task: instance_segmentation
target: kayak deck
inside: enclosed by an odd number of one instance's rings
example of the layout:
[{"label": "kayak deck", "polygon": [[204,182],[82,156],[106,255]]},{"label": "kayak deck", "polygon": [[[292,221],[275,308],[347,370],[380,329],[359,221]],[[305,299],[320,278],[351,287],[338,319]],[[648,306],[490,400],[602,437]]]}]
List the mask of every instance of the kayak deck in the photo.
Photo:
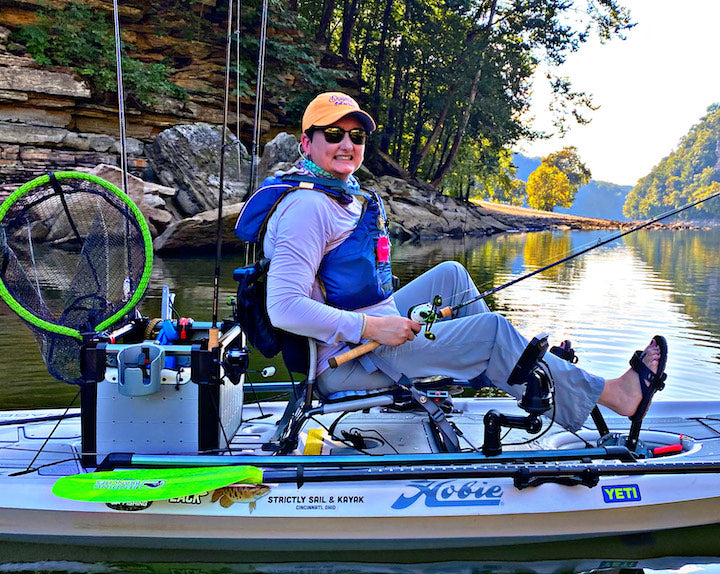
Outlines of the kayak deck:
[{"label": "kayak deck", "polygon": [[[552,481],[521,489],[509,478],[442,477],[442,469],[460,467],[442,463],[430,466],[441,474],[418,479],[383,477],[379,480],[340,480],[317,483],[294,480],[283,483],[237,484],[176,499],[139,504],[106,504],[60,499],[50,492],[59,477],[85,472],[80,462],[81,448],[80,416],[54,421],[62,410],[5,412],[0,414],[0,540],[30,540],[39,536],[53,543],[134,548],[147,547],[272,551],[279,548],[292,552],[312,548],[318,551],[391,550],[482,547],[560,541],[716,524],[720,515],[720,484],[715,473],[692,474],[692,481],[685,473],[602,476],[594,487]],[[319,457],[329,462],[321,468],[343,468],[342,461],[354,457],[413,455],[450,456],[437,454],[425,412],[396,412],[381,407],[345,414],[334,428],[334,436],[361,435],[367,456],[338,440],[329,438],[327,431],[340,414],[322,415],[304,425],[294,459],[312,461]],[[641,439],[655,446],[681,445],[682,453],[657,458],[657,464],[672,461],[700,463],[720,461],[720,402],[694,401],[656,401],[649,412]],[[175,453],[201,460],[238,457],[245,464],[271,456],[263,447],[274,434],[285,405],[277,403],[244,406],[244,422],[231,440],[231,452],[208,457]],[[505,453],[520,457],[544,450],[566,451],[595,445],[597,435],[589,420],[587,429],[572,434],[555,425],[538,437],[514,429],[504,437]],[[511,414],[517,407],[512,399],[457,399],[451,418],[464,434],[466,451],[482,445],[483,415],[491,407]],[[607,416],[610,429],[627,431],[627,419]],[[601,465],[606,461],[578,460],[572,464]],[[472,470],[495,464],[491,459],[485,464],[465,465]],[[171,465],[175,454],[160,454]],[[22,474],[30,467],[38,470]]]}]

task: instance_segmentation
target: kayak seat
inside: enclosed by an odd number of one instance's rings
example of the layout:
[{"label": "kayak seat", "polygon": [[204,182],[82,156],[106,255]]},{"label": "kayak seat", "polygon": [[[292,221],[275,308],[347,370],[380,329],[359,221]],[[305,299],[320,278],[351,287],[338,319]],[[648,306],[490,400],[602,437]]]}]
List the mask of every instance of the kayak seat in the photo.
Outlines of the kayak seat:
[{"label": "kayak seat", "polygon": [[444,418],[446,413],[452,411],[452,402],[449,391],[438,389],[454,383],[464,386],[471,386],[467,381],[463,384],[447,378],[420,382],[411,386],[392,384],[384,388],[369,390],[353,390],[336,392],[326,396],[319,393],[315,387],[316,362],[317,354],[315,341],[308,338],[309,362],[310,368],[306,379],[299,389],[294,398],[290,400],[271,440],[262,448],[281,454],[287,454],[296,449],[299,443],[299,434],[305,423],[313,417],[326,414],[358,411],[376,407],[385,407],[398,411],[421,410],[427,412],[439,446],[441,450],[454,451],[459,450],[458,439],[453,428]]}]

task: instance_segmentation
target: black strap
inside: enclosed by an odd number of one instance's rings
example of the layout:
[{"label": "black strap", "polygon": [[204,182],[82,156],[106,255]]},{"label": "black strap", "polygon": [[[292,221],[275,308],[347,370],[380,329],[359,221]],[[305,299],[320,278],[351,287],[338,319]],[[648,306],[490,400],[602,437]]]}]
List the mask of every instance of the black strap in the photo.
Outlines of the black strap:
[{"label": "black strap", "polygon": [[375,353],[371,352],[366,355],[373,364],[382,372],[390,378],[399,386],[405,390],[410,392],[412,398],[426,413],[437,430],[444,445],[448,452],[460,452],[459,439],[457,433],[452,425],[447,419],[444,412],[437,404],[416,388],[408,377],[399,371],[391,364],[386,360]]}]

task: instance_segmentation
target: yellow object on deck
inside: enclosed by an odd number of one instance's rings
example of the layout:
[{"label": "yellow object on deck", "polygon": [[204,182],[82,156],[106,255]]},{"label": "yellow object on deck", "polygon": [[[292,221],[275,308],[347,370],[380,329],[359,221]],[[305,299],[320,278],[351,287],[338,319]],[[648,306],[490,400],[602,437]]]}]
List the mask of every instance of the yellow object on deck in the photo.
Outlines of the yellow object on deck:
[{"label": "yellow object on deck", "polygon": [[310,429],[307,434],[307,437],[303,454],[307,456],[319,455],[322,454],[323,441],[325,434],[325,429]]}]

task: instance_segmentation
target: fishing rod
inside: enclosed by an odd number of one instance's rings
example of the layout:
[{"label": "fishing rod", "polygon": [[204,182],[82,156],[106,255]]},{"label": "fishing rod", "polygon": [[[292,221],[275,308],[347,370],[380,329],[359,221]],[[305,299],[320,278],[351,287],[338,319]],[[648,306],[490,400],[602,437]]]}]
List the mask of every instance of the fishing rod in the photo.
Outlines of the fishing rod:
[{"label": "fishing rod", "polygon": [[[511,280],[499,286],[492,288],[454,306],[441,307],[442,299],[436,295],[431,303],[423,303],[413,306],[408,312],[409,318],[425,326],[425,335],[429,340],[434,340],[435,336],[430,330],[433,323],[438,320],[449,317],[458,310],[496,293],[504,289],[602,246],[675,215],[709,200],[720,196],[720,192],[715,192],[705,197],[665,213],[604,240],[600,240],[596,243],[549,264]],[[346,352],[329,359],[328,364],[333,368],[372,351],[382,345],[375,341],[369,341]]]},{"label": "fishing rod", "polygon": [[118,0],[113,0],[113,11],[114,33],[117,78],[118,102],[118,111],[120,138],[120,154],[122,187],[122,191],[127,195],[129,194],[128,189],[126,134],[126,122],[124,96],[122,61],[122,49],[120,29],[119,12]]},{"label": "fishing rod", "polygon": [[217,326],[218,318],[220,269],[220,264],[222,253],[222,221],[224,186],[225,158],[225,144],[227,133],[229,98],[230,67],[232,32],[233,0],[229,0],[228,7],[228,17],[226,41],[225,83],[224,90],[223,122],[221,135],[220,152],[220,166],[217,223],[216,232],[216,245],[215,266],[213,282],[212,326],[209,331],[208,349],[216,349],[219,335]]},{"label": "fishing rod", "polygon": [[249,183],[249,188],[244,200],[247,200],[257,186],[257,176],[256,161],[261,132],[263,94],[267,37],[268,13],[268,0],[263,0],[261,18],[260,34],[256,86],[255,105],[253,137],[251,147],[251,157]]}]

